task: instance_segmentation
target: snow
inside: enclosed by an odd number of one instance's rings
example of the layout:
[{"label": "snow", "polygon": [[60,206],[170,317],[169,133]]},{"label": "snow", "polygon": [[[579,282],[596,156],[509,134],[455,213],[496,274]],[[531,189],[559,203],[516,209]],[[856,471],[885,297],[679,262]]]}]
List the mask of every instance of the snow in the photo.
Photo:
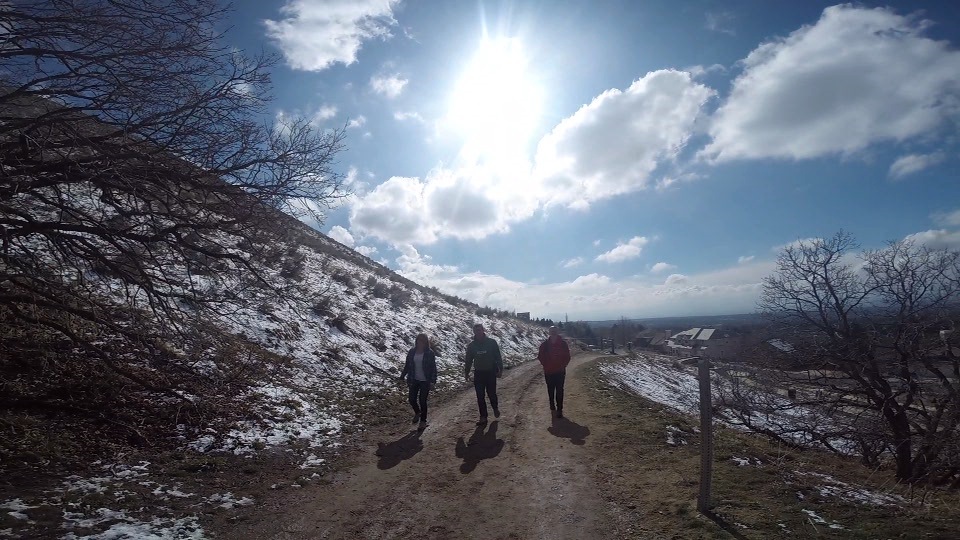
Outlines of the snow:
[{"label": "snow", "polygon": [[[302,278],[284,279],[278,267],[263,269],[266,276],[290,290],[285,300],[266,302],[263,290],[247,286],[234,309],[207,315],[206,322],[233,336],[238,336],[284,358],[286,371],[260,379],[244,396],[257,404],[256,416],[221,427],[196,430],[186,425],[176,426],[181,451],[191,454],[227,454],[248,457],[272,448],[289,453],[295,466],[304,469],[320,469],[343,444],[344,426],[364,430],[356,412],[383,395],[398,391],[396,381],[406,352],[418,332],[427,333],[438,345],[438,389],[462,387],[461,355],[472,336],[471,326],[479,321],[499,343],[507,367],[532,359],[548,330],[517,320],[477,315],[469,305],[454,304],[408,284],[374,263],[309,228],[296,232],[308,238],[305,244],[280,246],[287,255],[303,256]],[[210,507],[233,508],[255,503],[243,494],[212,495],[157,482],[159,472],[148,461],[125,462],[122,455],[113,463],[96,465],[90,476],[67,476],[58,487],[30,500],[13,499],[0,506],[18,521],[29,519],[32,508],[47,507],[62,508],[64,538],[203,538],[196,516],[161,519],[164,502],[188,507],[199,516]],[[173,257],[170,263],[156,269],[168,278],[169,292],[208,291],[212,297],[237,284],[237,273],[228,270],[211,276],[191,274]],[[83,268],[63,276],[64,282],[81,281],[114,304],[147,308],[145,292],[118,279]],[[113,210],[101,202],[99,187],[80,184],[67,187],[71,202],[91,214],[108,216]],[[18,248],[52,258],[46,239],[36,235],[20,238]],[[242,254],[235,236],[213,232],[204,235],[228,253]],[[121,510],[119,503],[134,500],[144,489],[159,505],[134,511]],[[193,359],[192,368],[220,377],[213,362]],[[344,331],[327,323],[332,316],[346,317]],[[171,351],[187,355],[182,343],[167,343]],[[374,293],[374,285],[390,291],[385,299]],[[313,308],[319,302],[326,302],[326,313],[317,314]],[[31,208],[37,212],[55,218],[48,208]],[[199,396],[185,395],[187,401],[200,402]]]},{"label": "snow", "polygon": [[[619,387],[676,410],[681,413],[695,416],[699,415],[699,386],[694,368],[685,366],[671,357],[653,354],[639,354],[636,359],[624,358],[600,366],[601,371],[611,382]],[[817,479],[816,491],[823,498],[837,499],[858,504],[876,506],[899,506],[908,503],[906,499],[896,494],[879,492],[844,482],[825,474],[795,471],[796,475]],[[793,425],[802,426],[804,421],[830,422],[827,418],[808,408],[792,406],[784,397],[768,394],[763,397],[773,404],[780,403],[784,406],[772,413],[757,414],[749,419],[756,426]],[[666,426],[666,441],[668,445],[675,446],[685,444],[683,431],[674,426]],[[755,458],[732,456],[731,460],[739,466],[762,465],[761,461]],[[737,429],[746,429],[743,425],[730,416],[717,416],[716,421]],[[835,529],[843,529],[842,525],[828,522],[811,511],[803,510],[816,522]],[[712,383],[716,388],[731,383],[713,374]],[[841,449],[848,443],[843,440],[833,440],[832,444]],[[802,433],[796,433],[795,440],[805,443]],[[802,501],[806,499],[804,493],[797,491],[797,498]]]},{"label": "snow", "polygon": [[698,414],[699,400],[699,385],[694,372],[672,366],[673,359],[651,355],[641,355],[638,360],[624,359],[618,362],[602,365],[601,370],[615,385],[681,412],[691,414]]},{"label": "snow", "polygon": [[794,471],[798,475],[816,478],[825,483],[815,488],[823,498],[833,498],[869,506],[901,506],[908,503],[907,499],[897,494],[876,492],[860,486],[856,486],[839,480],[829,475],[812,472]]},{"label": "snow", "polygon": [[811,510],[805,509],[801,509],[802,512],[806,513],[811,521],[817,524],[823,524],[828,525],[828,528],[835,529],[846,529],[843,526],[835,522],[831,522],[823,518]]}]

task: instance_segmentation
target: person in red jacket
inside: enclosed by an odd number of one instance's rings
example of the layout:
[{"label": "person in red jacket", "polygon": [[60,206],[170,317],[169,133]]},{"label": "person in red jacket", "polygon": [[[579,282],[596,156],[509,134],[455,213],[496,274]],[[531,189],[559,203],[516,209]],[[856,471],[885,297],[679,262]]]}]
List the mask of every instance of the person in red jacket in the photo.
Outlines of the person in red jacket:
[{"label": "person in red jacket", "polygon": [[569,348],[565,340],[559,335],[558,330],[555,326],[551,326],[549,330],[550,336],[539,346],[538,359],[542,365],[547,388],[551,411],[555,410],[557,418],[562,418],[565,374],[565,370],[571,359]]}]

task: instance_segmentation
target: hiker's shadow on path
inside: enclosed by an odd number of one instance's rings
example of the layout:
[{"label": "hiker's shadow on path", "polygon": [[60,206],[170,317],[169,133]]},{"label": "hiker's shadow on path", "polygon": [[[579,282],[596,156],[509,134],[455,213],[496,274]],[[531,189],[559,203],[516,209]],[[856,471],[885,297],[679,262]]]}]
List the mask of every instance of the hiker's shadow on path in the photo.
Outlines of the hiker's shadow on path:
[{"label": "hiker's shadow on path", "polygon": [[574,422],[565,417],[553,418],[552,425],[547,429],[551,434],[557,437],[570,439],[570,442],[576,445],[584,445],[586,437],[590,435],[590,429],[586,426],[581,425]]},{"label": "hiker's shadow on path", "polygon": [[397,465],[402,461],[411,458],[423,449],[423,442],[420,438],[420,430],[413,430],[397,440],[389,443],[382,443],[378,442],[378,447],[375,453],[379,458],[378,465],[378,469],[384,470],[389,469]]},{"label": "hiker's shadow on path", "polygon": [[474,470],[481,460],[494,458],[500,453],[505,445],[504,439],[497,439],[498,420],[489,424],[489,429],[484,433],[485,425],[478,426],[466,442],[462,436],[458,438],[456,445],[456,456],[464,461],[460,467],[461,474],[468,474]]}]

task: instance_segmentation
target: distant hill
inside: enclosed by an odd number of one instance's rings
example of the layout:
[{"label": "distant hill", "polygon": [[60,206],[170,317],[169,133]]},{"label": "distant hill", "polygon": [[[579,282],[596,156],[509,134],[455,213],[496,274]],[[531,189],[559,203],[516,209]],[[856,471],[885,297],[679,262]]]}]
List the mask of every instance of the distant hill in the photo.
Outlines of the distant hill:
[{"label": "distant hill", "polygon": [[[680,330],[692,327],[719,327],[740,325],[749,326],[763,324],[763,318],[759,313],[748,314],[713,315],[695,316],[648,318],[640,318],[628,319],[629,321],[641,324],[650,329],[673,329]],[[585,321],[595,328],[608,328],[621,321],[617,320]]]}]

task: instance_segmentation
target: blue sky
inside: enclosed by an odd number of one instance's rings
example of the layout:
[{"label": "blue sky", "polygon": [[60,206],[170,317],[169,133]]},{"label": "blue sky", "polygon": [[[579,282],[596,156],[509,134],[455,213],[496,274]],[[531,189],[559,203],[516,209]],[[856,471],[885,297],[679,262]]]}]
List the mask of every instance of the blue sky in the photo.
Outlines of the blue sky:
[{"label": "blue sky", "polygon": [[935,247],[960,248],[960,196],[958,138],[960,104],[960,3],[937,1],[841,4],[811,1],[545,1],[246,0],[236,3],[227,36],[233,45],[252,54],[262,50],[283,55],[274,73],[275,114],[308,116],[321,127],[348,126],[347,149],[338,160],[354,194],[317,228],[413,280],[482,304],[558,319],[595,319],[751,312],[780,245],[848,230],[868,249],[908,237]]}]

